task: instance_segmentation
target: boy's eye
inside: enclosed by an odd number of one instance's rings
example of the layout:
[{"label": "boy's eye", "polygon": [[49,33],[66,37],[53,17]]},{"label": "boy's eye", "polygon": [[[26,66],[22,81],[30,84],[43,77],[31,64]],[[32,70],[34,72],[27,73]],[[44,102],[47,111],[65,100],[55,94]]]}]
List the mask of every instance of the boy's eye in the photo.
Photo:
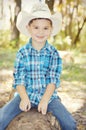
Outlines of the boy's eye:
[{"label": "boy's eye", "polygon": [[[39,29],[39,27],[37,26],[32,27],[35,29]],[[50,29],[47,27],[42,28],[45,30],[46,30]]]},{"label": "boy's eye", "polygon": [[34,29],[38,29],[38,27],[34,27]]},{"label": "boy's eye", "polygon": [[48,30],[48,27],[45,27],[44,30]]}]

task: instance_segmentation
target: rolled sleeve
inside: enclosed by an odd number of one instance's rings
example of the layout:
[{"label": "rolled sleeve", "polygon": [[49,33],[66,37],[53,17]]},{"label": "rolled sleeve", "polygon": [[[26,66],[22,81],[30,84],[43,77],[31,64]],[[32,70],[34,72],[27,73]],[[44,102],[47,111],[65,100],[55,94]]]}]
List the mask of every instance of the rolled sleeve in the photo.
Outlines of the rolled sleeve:
[{"label": "rolled sleeve", "polygon": [[15,87],[19,85],[24,85],[25,87],[25,73],[24,60],[22,59],[24,59],[22,54],[19,52],[17,54],[15,63],[14,68],[14,74],[13,72],[14,79],[13,84],[13,88],[17,88]]},{"label": "rolled sleeve", "polygon": [[62,70],[62,60],[58,54],[55,54],[52,58],[52,59],[49,72],[47,74],[46,79],[47,85],[51,83],[55,84],[56,87],[59,87],[60,83],[60,77]]}]

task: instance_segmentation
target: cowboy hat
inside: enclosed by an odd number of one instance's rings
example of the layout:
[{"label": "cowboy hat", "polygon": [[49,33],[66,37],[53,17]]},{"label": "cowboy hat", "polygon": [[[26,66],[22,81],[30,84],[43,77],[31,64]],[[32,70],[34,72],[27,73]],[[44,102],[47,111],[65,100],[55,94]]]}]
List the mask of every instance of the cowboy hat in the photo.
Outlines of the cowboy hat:
[{"label": "cowboy hat", "polygon": [[52,15],[47,5],[47,4],[39,2],[39,3],[33,5],[32,10],[31,8],[31,12],[26,11],[22,11],[18,14],[17,21],[16,25],[19,31],[25,35],[27,36],[31,36],[30,35],[29,31],[26,27],[31,20],[37,18],[46,18],[52,21],[52,26],[53,28],[51,36],[52,35],[53,36],[57,34],[61,29],[62,23],[62,17],[60,13],[61,12],[58,12]]}]

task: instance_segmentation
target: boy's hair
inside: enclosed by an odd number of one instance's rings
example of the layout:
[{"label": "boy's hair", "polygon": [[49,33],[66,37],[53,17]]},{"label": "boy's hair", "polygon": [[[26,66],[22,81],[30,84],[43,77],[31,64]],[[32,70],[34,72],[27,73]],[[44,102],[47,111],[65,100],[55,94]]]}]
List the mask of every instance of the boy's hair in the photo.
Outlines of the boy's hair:
[{"label": "boy's hair", "polygon": [[32,19],[28,24],[28,25],[32,25],[30,24],[35,20],[39,20],[44,19],[50,21],[51,27],[52,25],[52,21],[50,19],[46,18],[34,18],[36,19]]}]

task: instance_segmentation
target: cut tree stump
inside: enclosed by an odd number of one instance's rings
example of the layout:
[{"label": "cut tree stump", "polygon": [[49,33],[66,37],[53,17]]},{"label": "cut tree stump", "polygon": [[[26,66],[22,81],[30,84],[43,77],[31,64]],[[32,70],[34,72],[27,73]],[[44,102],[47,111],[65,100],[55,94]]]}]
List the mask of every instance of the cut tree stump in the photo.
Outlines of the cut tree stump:
[{"label": "cut tree stump", "polygon": [[40,113],[35,109],[32,109],[28,112],[23,112],[17,116],[11,121],[6,130],[61,130],[61,128],[58,122],[55,118],[51,113],[47,113],[46,115],[43,115]]}]

